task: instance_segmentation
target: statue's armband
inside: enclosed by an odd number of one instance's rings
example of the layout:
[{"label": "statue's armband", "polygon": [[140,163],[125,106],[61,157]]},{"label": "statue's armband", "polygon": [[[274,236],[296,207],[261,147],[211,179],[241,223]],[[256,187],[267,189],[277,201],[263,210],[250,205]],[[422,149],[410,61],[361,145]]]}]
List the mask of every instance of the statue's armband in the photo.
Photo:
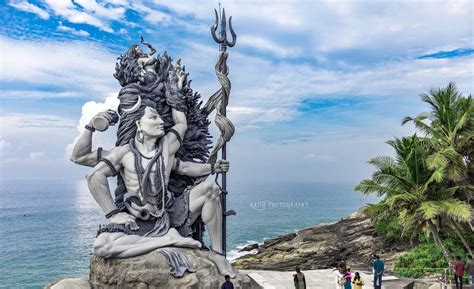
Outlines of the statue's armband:
[{"label": "statue's armband", "polygon": [[168,131],[172,133],[176,136],[178,143],[179,141],[179,143],[181,147],[182,141],[182,139],[180,135],[175,129],[172,128]]},{"label": "statue's armband", "polygon": [[97,164],[99,163],[102,158],[102,152],[103,148],[102,147],[98,147],[97,152]]},{"label": "statue's armband", "polygon": [[118,172],[114,166],[109,160],[105,158],[101,158],[98,163],[102,162],[106,164],[110,169],[112,173],[112,176],[114,176],[118,175]]}]

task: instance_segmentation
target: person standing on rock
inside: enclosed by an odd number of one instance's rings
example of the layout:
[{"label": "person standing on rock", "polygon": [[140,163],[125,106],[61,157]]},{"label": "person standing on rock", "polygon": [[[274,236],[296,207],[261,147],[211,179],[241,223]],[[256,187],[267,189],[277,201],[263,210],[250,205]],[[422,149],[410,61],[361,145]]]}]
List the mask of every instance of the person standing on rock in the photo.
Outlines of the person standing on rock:
[{"label": "person standing on rock", "polygon": [[221,285],[221,289],[234,289],[233,283],[230,281],[230,277],[231,276],[227,275],[225,277],[225,282]]},{"label": "person standing on rock", "polygon": [[466,268],[466,272],[467,270],[469,284],[471,285],[470,288],[473,289],[474,289],[474,263],[473,256],[470,255],[468,256],[469,260],[467,261]]},{"label": "person standing on rock", "polygon": [[464,273],[464,268],[465,270],[464,263],[463,261],[462,261],[460,256],[457,256],[453,266],[454,270],[455,281],[456,287],[458,289],[462,289],[463,285],[462,284],[462,280]]},{"label": "person standing on rock", "polygon": [[377,254],[375,257],[375,261],[373,262],[374,274],[374,288],[381,288],[382,286],[382,276],[384,272],[384,263]]},{"label": "person standing on rock", "polygon": [[294,279],[294,281],[295,289],[306,289],[306,283],[304,274],[301,271],[299,267],[296,267],[296,274],[293,275]]},{"label": "person standing on rock", "polygon": [[353,280],[354,287],[352,288],[357,289],[362,289],[364,284],[364,279],[361,277],[359,272],[355,272],[355,276]]}]

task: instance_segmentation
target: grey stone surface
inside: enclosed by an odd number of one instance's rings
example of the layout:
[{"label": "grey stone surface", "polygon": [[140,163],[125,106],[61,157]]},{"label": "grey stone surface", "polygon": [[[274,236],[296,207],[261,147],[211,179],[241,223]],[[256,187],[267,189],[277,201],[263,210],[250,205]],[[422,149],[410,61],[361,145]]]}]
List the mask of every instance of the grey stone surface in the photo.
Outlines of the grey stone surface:
[{"label": "grey stone surface", "polygon": [[66,278],[46,285],[44,289],[92,289],[91,285],[87,279],[83,278]]},{"label": "grey stone surface", "polygon": [[[223,277],[219,275],[216,265],[208,258],[209,252],[200,250],[182,248],[181,250],[193,264],[197,271],[196,273],[186,273],[182,278],[174,278],[170,273],[170,267],[166,258],[161,254],[155,251],[139,256],[123,259],[105,259],[93,255],[90,260],[90,280],[93,285],[100,288],[183,288],[190,289],[219,288],[224,281]],[[242,288],[251,289],[260,287],[255,287],[248,276],[236,272],[237,276],[233,281],[235,288]]]},{"label": "grey stone surface", "polygon": [[[241,270],[241,274],[246,274],[256,283],[261,287],[267,289],[294,289],[293,277],[294,271],[288,271],[280,272],[282,271],[259,270]],[[331,269],[324,269],[322,270],[313,270],[303,271],[308,289],[339,289],[340,287],[335,285],[335,275]],[[405,280],[389,275],[384,275],[384,283],[381,289],[405,289],[406,285],[413,282],[412,280]],[[362,277],[365,281],[365,289],[372,288],[371,283],[372,277],[370,272],[360,272]],[[416,287],[419,289],[424,287]]]}]

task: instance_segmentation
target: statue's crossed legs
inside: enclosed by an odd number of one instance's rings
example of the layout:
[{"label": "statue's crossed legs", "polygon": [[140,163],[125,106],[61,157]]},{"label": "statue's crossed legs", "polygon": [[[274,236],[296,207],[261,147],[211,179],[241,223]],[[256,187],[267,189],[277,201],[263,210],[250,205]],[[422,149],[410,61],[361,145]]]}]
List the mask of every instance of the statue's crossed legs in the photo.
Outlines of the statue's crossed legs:
[{"label": "statue's crossed legs", "polygon": [[[189,237],[182,237],[176,229],[170,228],[167,234],[161,237],[147,237],[135,235],[129,235],[122,233],[102,233],[96,238],[93,248],[95,255],[106,258],[126,258],[141,255],[161,247],[173,246],[178,247],[184,247],[201,248],[201,243]],[[220,189],[213,181],[205,181],[196,186],[190,191],[189,200],[189,208],[191,215],[192,223],[200,216],[206,225],[210,238],[212,251],[222,253],[222,234],[221,236],[223,214],[220,197]],[[230,275],[232,279],[235,275],[231,266],[227,259],[222,255],[211,252],[209,257],[216,265],[221,275]]]}]

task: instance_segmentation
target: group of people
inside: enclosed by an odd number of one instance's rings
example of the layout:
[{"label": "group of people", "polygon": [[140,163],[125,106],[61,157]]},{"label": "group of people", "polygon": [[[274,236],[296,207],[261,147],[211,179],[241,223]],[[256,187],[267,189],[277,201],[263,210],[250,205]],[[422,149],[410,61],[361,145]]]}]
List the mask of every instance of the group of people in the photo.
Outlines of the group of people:
[{"label": "group of people", "polygon": [[[336,289],[362,289],[365,284],[365,280],[361,276],[360,272],[355,272],[353,276],[350,268],[342,261],[333,271],[335,273],[335,277]],[[374,288],[381,288],[382,284],[382,278],[384,270],[384,264],[378,255],[374,255],[373,267],[373,271],[374,277],[373,284]],[[306,282],[304,274],[301,271],[299,267],[296,267],[296,274],[293,275],[294,283],[296,289],[306,289]]]},{"label": "group of people", "polygon": [[[355,272],[353,277],[350,268],[343,261],[333,271],[336,275],[335,279],[336,289],[362,289],[365,283],[359,272]],[[456,289],[462,289],[462,279],[465,273],[467,273],[468,280],[471,287],[469,288],[474,289],[474,262],[473,257],[469,254],[466,264],[462,261],[460,256],[457,256],[452,268],[455,276]],[[373,288],[378,289],[382,289],[382,278],[384,271],[384,263],[378,255],[374,255],[373,266]],[[306,289],[306,280],[304,275],[299,267],[296,267],[296,274],[293,275],[293,278],[295,289]],[[234,288],[229,276],[225,276],[225,281],[222,285],[221,289],[232,289]]]},{"label": "group of people", "polygon": [[[345,263],[340,263],[338,267],[333,270],[336,276],[335,279],[336,289],[362,289],[365,284],[365,280],[361,276],[359,272],[355,272],[353,276],[351,270]],[[384,264],[378,255],[374,255],[373,266],[373,287],[377,289],[382,287],[382,278],[384,271]]]}]

